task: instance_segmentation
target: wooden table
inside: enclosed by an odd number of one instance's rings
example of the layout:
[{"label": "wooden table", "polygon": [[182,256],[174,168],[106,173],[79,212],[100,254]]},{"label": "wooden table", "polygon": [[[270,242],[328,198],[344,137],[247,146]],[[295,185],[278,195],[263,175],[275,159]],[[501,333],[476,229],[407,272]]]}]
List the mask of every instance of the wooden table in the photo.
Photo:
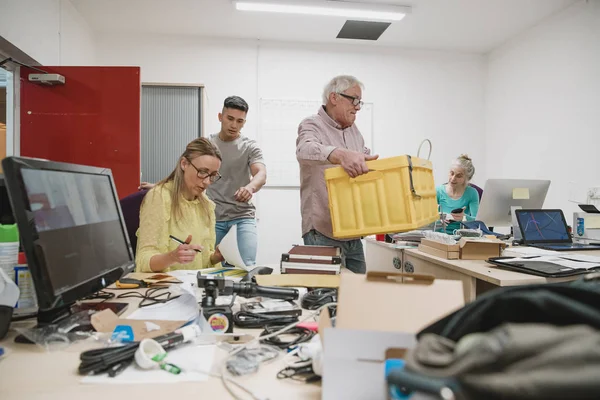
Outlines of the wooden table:
[{"label": "wooden table", "polygon": [[[581,276],[576,276],[561,278],[547,278],[498,268],[482,260],[450,260],[438,257],[422,252],[417,249],[398,249],[392,244],[377,241],[367,237],[366,242],[366,256],[367,270],[375,270],[391,272],[430,274],[439,279],[446,279],[461,280],[463,284],[465,300],[467,302],[474,300],[476,296],[496,287],[512,286],[532,284],[538,284],[567,281],[578,279]],[[599,252],[582,252],[591,255],[599,255]]]},{"label": "wooden table", "polygon": [[[232,397],[226,390],[220,379],[211,377],[205,382],[188,382],[172,384],[84,384],[80,382],[81,378],[77,373],[80,353],[85,350],[99,347],[98,343],[90,340],[74,344],[65,350],[48,352],[35,345],[21,344],[14,343],[15,332],[14,328],[34,324],[30,321],[13,324],[7,338],[0,342],[0,346],[4,347],[8,352],[7,358],[0,361],[0,400],[52,399],[61,400],[75,399],[82,400],[133,399],[147,400],[168,399],[227,399]],[[275,374],[284,367],[281,355],[275,361],[261,366],[257,374],[237,378],[241,383],[263,398],[276,399],[321,399],[321,384],[304,384],[289,380],[278,380]],[[213,367],[219,366],[226,354],[223,350],[217,350]],[[125,317],[136,309],[139,299],[127,299],[131,304],[123,316]],[[250,333],[258,337],[262,329],[234,329],[238,333]],[[251,398],[239,389],[235,391],[243,399]]]}]

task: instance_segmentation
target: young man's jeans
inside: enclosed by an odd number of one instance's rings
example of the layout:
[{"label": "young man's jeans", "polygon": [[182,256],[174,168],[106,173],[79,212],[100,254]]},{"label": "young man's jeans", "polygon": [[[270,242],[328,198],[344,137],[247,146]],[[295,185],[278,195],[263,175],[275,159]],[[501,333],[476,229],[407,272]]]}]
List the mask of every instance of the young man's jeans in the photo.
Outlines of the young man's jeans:
[{"label": "young man's jeans", "polygon": [[257,243],[257,231],[256,220],[253,218],[241,218],[228,221],[216,221],[216,244],[218,245],[232,227],[236,227],[237,233],[238,248],[242,259],[246,266],[251,266],[256,265]]},{"label": "young man's jeans", "polygon": [[364,274],[366,271],[366,265],[362,242],[358,239],[343,241],[335,240],[323,235],[316,230],[312,230],[303,235],[304,244],[307,245],[335,246],[341,248],[341,253],[342,263],[346,268],[355,273],[359,273]]}]

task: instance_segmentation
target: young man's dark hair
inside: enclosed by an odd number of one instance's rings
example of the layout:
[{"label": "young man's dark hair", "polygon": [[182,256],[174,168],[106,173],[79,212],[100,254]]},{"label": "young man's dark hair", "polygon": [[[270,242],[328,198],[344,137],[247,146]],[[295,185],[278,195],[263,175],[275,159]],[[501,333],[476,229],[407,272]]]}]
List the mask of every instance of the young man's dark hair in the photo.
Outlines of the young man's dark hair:
[{"label": "young man's dark hair", "polygon": [[230,96],[225,99],[224,104],[224,108],[236,109],[247,113],[249,108],[247,103],[245,100],[238,96]]}]

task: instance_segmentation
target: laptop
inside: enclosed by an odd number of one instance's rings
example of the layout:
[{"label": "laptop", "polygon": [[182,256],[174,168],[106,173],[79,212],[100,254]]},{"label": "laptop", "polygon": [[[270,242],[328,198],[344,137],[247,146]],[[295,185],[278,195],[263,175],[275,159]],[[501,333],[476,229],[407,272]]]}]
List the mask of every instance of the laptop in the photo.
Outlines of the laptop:
[{"label": "laptop", "polygon": [[532,209],[528,210],[515,210],[518,223],[523,239],[525,245],[549,250],[560,251],[600,250],[600,243],[594,244],[589,244],[573,243],[572,239],[568,231],[568,227],[562,210],[558,209]]}]

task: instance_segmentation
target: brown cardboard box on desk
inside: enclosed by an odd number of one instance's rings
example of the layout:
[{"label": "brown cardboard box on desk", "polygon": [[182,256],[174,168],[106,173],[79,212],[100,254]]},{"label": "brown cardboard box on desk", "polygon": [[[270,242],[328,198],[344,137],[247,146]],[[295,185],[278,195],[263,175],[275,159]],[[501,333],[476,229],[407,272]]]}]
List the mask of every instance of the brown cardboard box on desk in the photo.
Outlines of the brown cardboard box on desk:
[{"label": "brown cardboard box on desk", "polygon": [[386,355],[392,349],[399,353],[415,344],[415,333],[435,321],[463,306],[464,302],[462,282],[450,280],[435,280],[432,276],[424,275],[378,272],[368,272],[367,275],[349,274],[341,274],[336,323],[333,329],[327,312],[322,313],[319,323],[319,330],[323,344],[323,399],[386,399],[386,390],[384,366]]},{"label": "brown cardboard box on desk", "polygon": [[103,332],[110,333],[114,331],[117,326],[129,326],[133,335],[132,341],[140,341],[146,338],[153,338],[164,335],[181,327],[187,322],[185,321],[144,320],[133,320],[120,318],[111,310],[107,309],[100,312],[96,313],[91,316],[91,324],[97,332]]},{"label": "brown cardboard box on desk", "polygon": [[493,238],[473,239],[475,238],[462,238],[459,242],[460,250],[460,258],[467,260],[486,260],[492,257],[497,257],[501,256],[502,250],[506,247],[505,243],[497,239]]},{"label": "brown cardboard box on desk", "polygon": [[457,244],[448,244],[428,239],[422,239],[421,243],[418,248],[422,252],[433,255],[437,257],[453,260],[454,259],[477,260],[486,260],[492,257],[499,257],[506,244],[498,239],[484,238],[461,238]]}]

